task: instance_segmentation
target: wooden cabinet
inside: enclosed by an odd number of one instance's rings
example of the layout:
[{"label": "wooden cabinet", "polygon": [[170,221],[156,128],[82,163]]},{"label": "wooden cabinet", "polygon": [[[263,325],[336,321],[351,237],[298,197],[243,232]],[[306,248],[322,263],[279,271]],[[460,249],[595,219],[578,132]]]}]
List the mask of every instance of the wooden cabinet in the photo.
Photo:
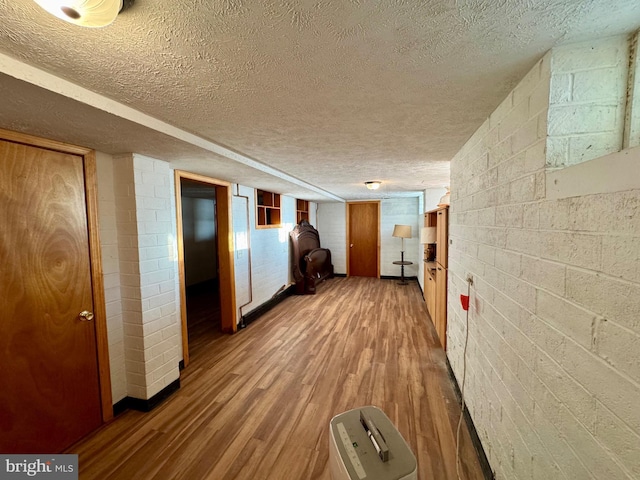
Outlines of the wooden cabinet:
[{"label": "wooden cabinet", "polygon": [[447,311],[447,269],[438,264],[435,275],[436,275],[435,310],[435,314],[432,318],[437,332],[443,348],[446,350]]},{"label": "wooden cabinet", "polygon": [[425,265],[425,280],[424,284],[425,294],[425,299],[427,307],[428,312],[435,312],[436,304],[436,274],[437,270],[435,262],[430,262]]},{"label": "wooden cabinet", "polygon": [[437,210],[437,223],[436,227],[437,231],[436,254],[436,262],[445,268],[449,267],[448,266],[448,208],[446,207]]},{"label": "wooden cabinet", "polygon": [[256,228],[280,227],[281,223],[280,198],[280,194],[278,194],[258,189],[256,192]]},{"label": "wooden cabinet", "polygon": [[[447,276],[448,254],[448,206],[424,213],[424,227],[436,227],[435,261],[425,262],[424,277],[425,300],[428,312],[442,345],[446,350],[447,308]],[[426,258],[427,245],[424,245]]]}]

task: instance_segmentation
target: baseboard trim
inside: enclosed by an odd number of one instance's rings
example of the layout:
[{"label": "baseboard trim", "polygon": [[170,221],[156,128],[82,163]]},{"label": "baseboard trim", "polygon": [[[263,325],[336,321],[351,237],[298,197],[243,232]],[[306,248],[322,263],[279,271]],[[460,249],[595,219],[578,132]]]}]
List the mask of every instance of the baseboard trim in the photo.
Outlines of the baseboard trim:
[{"label": "baseboard trim", "polygon": [[162,390],[150,398],[145,400],[132,397],[126,397],[113,405],[114,416],[117,416],[129,409],[145,412],[149,412],[160,404],[180,388],[180,379],[176,379],[175,381],[168,385]]},{"label": "baseboard trim", "polygon": [[129,397],[124,398],[113,405],[113,411],[114,417],[116,417],[122,413],[123,413],[128,409],[128,405]]},{"label": "baseboard trim", "polygon": [[[471,440],[478,457],[485,480],[495,480],[495,476],[492,470],[476,429],[475,425],[465,403],[463,413],[466,424],[470,433]],[[461,402],[461,393],[459,385],[447,356],[446,361],[449,376],[452,381],[458,404]]]},{"label": "baseboard trim", "polygon": [[[394,280],[401,281],[401,276],[397,276],[381,275],[380,278],[384,280]],[[413,281],[417,281],[417,276],[405,276],[404,279],[408,282]]]},{"label": "baseboard trim", "polygon": [[239,329],[244,328],[274,307],[288,297],[294,295],[295,289],[295,285],[291,285],[279,293],[250,312],[242,316],[240,324],[238,326]]}]

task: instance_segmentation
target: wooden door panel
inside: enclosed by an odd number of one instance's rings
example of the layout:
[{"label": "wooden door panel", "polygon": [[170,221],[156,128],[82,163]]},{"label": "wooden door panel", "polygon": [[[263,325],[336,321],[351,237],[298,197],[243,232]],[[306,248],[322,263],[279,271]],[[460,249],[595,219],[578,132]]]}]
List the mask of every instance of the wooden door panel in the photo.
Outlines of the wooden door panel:
[{"label": "wooden door panel", "polygon": [[435,326],[436,314],[436,277],[435,273],[431,271],[429,267],[425,266],[425,300],[430,318]]},{"label": "wooden door panel", "polygon": [[362,202],[364,203],[349,203],[349,275],[354,276],[378,277],[378,269],[379,204],[377,203]]},{"label": "wooden door panel", "polygon": [[448,208],[443,208],[437,211],[437,237],[436,260],[439,264],[446,268],[448,267],[448,241],[447,243],[448,235]]},{"label": "wooden door panel", "polygon": [[0,311],[2,330],[0,337],[0,375],[3,387],[0,391],[0,451],[26,453],[58,452],[98,427],[102,422],[95,326],[94,321],[82,321],[79,316],[80,311],[93,311],[88,229],[84,181],[83,157],[0,140]]}]

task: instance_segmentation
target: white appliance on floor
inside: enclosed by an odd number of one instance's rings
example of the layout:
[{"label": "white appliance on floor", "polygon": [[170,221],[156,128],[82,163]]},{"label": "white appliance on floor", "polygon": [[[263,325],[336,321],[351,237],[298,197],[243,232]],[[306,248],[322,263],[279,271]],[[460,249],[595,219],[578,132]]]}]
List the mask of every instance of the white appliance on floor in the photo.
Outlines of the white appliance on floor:
[{"label": "white appliance on floor", "polygon": [[332,480],[417,480],[417,463],[413,453],[399,432],[382,410],[372,406],[367,406],[345,412],[335,416],[330,423],[330,468]]}]

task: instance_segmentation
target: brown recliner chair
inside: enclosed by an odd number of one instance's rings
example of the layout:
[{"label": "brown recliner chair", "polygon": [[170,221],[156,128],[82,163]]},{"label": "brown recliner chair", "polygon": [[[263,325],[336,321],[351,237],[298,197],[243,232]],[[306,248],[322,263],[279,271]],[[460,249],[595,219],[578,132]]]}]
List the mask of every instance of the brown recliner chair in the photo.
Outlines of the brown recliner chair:
[{"label": "brown recliner chair", "polygon": [[331,250],[320,247],[319,235],[316,229],[305,220],[301,220],[299,224],[290,232],[290,237],[292,242],[293,248],[292,270],[296,288],[296,294],[315,294],[317,285],[326,279],[334,277],[334,268],[331,262]]}]

